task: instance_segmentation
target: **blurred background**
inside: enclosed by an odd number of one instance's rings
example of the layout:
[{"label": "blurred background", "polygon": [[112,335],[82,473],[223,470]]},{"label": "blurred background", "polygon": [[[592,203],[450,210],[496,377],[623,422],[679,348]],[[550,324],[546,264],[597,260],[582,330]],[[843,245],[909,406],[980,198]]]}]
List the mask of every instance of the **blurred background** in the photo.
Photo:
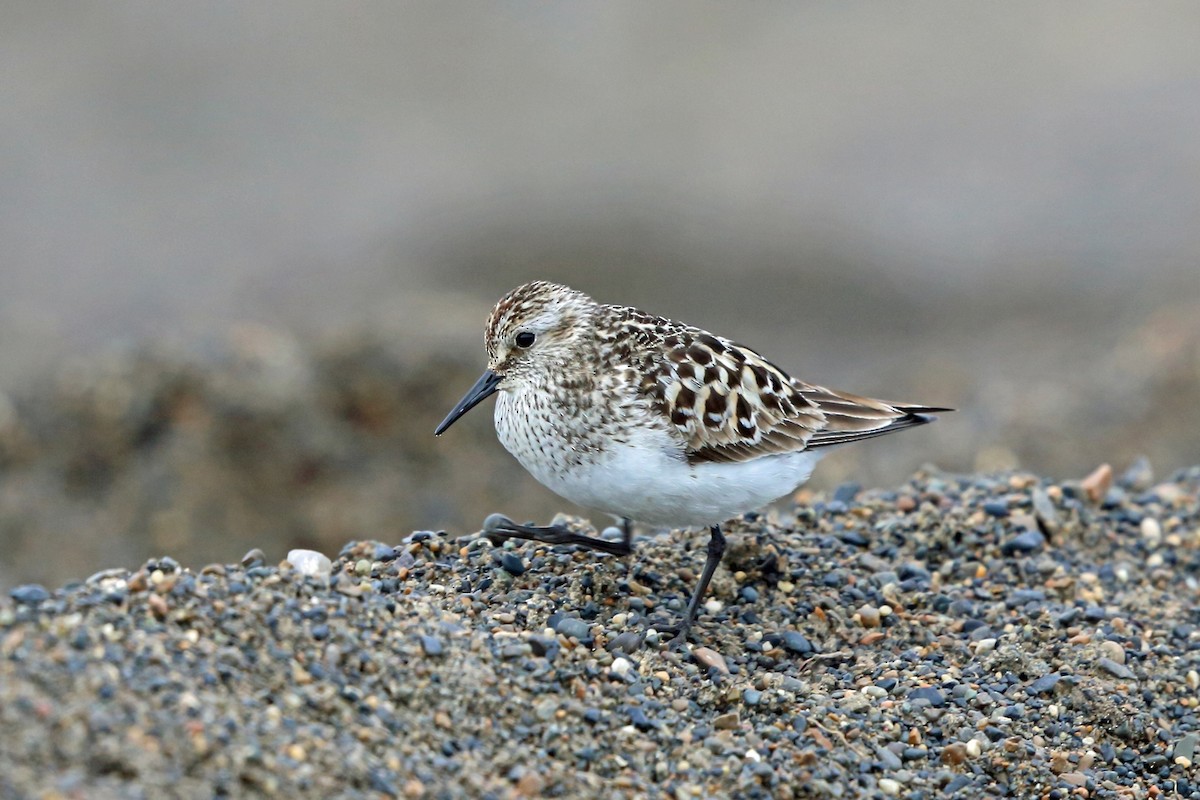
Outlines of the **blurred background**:
[{"label": "blurred background", "polygon": [[33,580],[55,583],[167,553],[196,568],[261,546],[273,561],[297,544],[335,553],[350,538],[396,542],[416,528],[471,533],[491,510],[542,521],[567,505],[533,483],[494,441],[488,405],[435,441],[431,430],[483,367],[482,327],[491,304],[512,285],[542,277],[715,330],[757,348],[803,379],[861,393],[960,408],[935,426],[842,451],[824,461],[813,485],[894,486],[927,462],[955,471],[1025,468],[1053,478],[1079,478],[1104,460],[1121,472],[1144,454],[1159,478],[1200,458],[1200,6],[1191,3],[961,4],[398,3],[9,3],[0,33],[0,242],[0,586]]}]

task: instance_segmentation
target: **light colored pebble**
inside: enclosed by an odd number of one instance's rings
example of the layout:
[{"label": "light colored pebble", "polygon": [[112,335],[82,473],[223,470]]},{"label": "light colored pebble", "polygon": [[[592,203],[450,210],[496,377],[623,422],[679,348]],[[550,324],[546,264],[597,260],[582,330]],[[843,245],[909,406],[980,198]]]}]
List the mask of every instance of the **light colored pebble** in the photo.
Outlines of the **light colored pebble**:
[{"label": "light colored pebble", "polygon": [[329,558],[323,554],[316,551],[304,549],[294,549],[288,552],[286,559],[295,569],[297,573],[304,576],[328,579],[332,571],[332,564]]}]

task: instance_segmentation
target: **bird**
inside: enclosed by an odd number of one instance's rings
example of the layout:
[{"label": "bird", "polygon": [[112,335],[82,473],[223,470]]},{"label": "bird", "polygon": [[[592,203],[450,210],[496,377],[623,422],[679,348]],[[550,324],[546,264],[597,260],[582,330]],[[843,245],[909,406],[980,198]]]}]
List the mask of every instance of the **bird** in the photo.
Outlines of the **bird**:
[{"label": "bird", "polygon": [[684,645],[727,544],[720,525],[790,494],[807,481],[820,458],[832,448],[930,423],[949,408],[883,401],[799,381],[754,350],[725,337],[628,306],[602,304],[585,293],[554,282],[539,280],[523,284],[503,296],[491,311],[485,328],[486,369],[434,431],[437,437],[478,404],[495,394],[494,423],[497,439],[536,480],[565,499],[623,520],[623,538],[616,541],[577,533],[564,526],[522,525],[498,514],[489,519],[484,530],[494,542],[508,538],[580,546],[621,556],[632,554],[632,521],[657,527],[709,529],[705,565],[678,625],[659,629],[675,633],[671,645]]}]

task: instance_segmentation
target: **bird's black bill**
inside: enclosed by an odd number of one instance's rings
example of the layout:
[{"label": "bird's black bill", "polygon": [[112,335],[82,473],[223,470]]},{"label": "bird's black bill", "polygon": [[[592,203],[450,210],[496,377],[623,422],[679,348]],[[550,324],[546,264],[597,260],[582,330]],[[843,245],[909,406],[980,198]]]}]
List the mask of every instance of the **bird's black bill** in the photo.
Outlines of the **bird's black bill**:
[{"label": "bird's black bill", "polygon": [[456,421],[476,405],[494,393],[503,377],[491,370],[485,370],[483,374],[467,392],[435,430],[435,435],[440,435],[444,432]]}]

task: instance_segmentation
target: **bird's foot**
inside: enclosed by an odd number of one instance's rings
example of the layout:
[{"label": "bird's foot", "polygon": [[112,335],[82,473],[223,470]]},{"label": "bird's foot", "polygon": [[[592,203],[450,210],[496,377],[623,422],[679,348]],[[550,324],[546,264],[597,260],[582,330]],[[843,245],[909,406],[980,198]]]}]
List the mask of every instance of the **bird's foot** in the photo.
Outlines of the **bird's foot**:
[{"label": "bird's foot", "polygon": [[483,534],[495,545],[500,545],[507,539],[518,539],[556,545],[575,545],[619,556],[631,554],[632,548],[628,540],[613,541],[592,537],[577,533],[562,525],[546,526],[532,526],[519,524],[501,514],[492,514],[484,521]]},{"label": "bird's foot", "polygon": [[690,621],[682,621],[672,624],[660,624],[652,621],[647,624],[646,628],[651,628],[658,634],[660,638],[671,637],[667,643],[667,649],[672,650],[679,650],[684,649],[687,643],[687,636],[691,627]]}]

